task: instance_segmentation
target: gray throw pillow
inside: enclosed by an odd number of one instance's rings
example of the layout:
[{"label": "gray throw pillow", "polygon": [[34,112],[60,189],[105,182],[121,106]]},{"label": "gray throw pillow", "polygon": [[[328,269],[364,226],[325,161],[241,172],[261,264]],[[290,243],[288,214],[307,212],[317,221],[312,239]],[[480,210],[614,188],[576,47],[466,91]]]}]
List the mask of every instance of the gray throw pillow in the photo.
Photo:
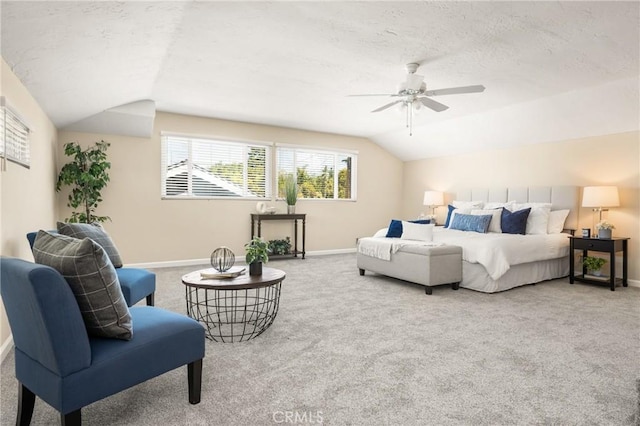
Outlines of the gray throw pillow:
[{"label": "gray throw pillow", "polygon": [[53,234],[40,230],[36,237],[33,248],[33,253],[36,263],[49,266],[57,270],[65,279],[69,285],[77,301],[89,335],[127,340],[132,338],[133,329],[131,316],[122,292],[116,271],[103,248],[93,240],[86,238],[81,240],[63,235]]},{"label": "gray throw pillow", "polygon": [[124,266],[119,253],[115,245],[110,237],[98,222],[89,224],[83,223],[69,223],[57,222],[57,229],[60,234],[80,239],[89,238],[99,244],[104,249],[116,269]]}]

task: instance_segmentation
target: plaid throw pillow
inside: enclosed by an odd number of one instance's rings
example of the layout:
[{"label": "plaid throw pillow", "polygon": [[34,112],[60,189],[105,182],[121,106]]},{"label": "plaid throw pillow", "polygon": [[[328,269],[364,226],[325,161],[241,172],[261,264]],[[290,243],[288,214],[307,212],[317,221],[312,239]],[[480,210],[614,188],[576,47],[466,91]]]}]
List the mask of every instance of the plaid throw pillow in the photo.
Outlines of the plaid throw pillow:
[{"label": "plaid throw pillow", "polygon": [[115,268],[119,268],[123,266],[123,263],[116,247],[109,235],[107,234],[99,223],[93,223],[89,224],[83,223],[67,223],[57,222],[57,229],[60,234],[80,239],[89,238],[99,244],[104,249]]},{"label": "plaid throw pillow", "polygon": [[33,248],[35,262],[52,267],[61,273],[69,285],[77,301],[89,335],[127,340],[132,339],[132,320],[127,305],[123,296],[115,269],[102,247],[88,237],[82,240],[62,235],[56,235],[40,230],[36,237]]}]

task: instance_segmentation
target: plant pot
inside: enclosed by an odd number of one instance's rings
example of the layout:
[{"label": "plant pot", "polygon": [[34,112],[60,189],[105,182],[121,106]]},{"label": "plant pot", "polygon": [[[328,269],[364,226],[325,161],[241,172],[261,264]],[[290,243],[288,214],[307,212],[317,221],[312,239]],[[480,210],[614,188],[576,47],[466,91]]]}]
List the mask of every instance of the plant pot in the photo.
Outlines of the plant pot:
[{"label": "plant pot", "polygon": [[599,229],[598,232],[598,238],[601,239],[611,239],[612,237],[612,230],[610,229]]},{"label": "plant pot", "polygon": [[600,270],[590,270],[589,269],[588,274],[599,277],[600,276],[602,276],[602,271]]},{"label": "plant pot", "polygon": [[287,205],[287,214],[295,214],[295,205]]},{"label": "plant pot", "polygon": [[249,275],[253,276],[257,276],[262,275],[262,262],[255,262],[249,264]]}]

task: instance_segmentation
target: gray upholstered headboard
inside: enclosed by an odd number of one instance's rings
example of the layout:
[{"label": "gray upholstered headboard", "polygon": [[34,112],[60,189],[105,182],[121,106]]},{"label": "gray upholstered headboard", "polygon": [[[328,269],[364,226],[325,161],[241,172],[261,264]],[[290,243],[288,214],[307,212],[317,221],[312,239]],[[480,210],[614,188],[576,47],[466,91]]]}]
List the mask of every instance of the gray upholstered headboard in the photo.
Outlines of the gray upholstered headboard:
[{"label": "gray upholstered headboard", "polygon": [[515,201],[520,203],[531,202],[548,202],[552,203],[552,210],[569,209],[570,212],[565,222],[565,229],[577,229],[578,225],[578,217],[580,205],[580,187],[576,186],[542,186],[538,187],[511,187],[481,188],[463,189],[456,191],[455,200],[468,201],[501,202]]}]

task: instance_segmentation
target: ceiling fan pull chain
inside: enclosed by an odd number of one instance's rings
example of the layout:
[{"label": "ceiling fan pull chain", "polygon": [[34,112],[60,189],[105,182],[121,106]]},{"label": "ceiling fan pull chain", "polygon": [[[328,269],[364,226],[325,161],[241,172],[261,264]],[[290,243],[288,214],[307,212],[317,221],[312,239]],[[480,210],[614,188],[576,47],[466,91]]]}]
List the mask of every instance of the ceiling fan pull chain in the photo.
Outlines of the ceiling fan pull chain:
[{"label": "ceiling fan pull chain", "polygon": [[410,136],[412,136],[412,130],[413,112],[413,103],[409,104],[408,111],[410,108],[409,123]]}]

